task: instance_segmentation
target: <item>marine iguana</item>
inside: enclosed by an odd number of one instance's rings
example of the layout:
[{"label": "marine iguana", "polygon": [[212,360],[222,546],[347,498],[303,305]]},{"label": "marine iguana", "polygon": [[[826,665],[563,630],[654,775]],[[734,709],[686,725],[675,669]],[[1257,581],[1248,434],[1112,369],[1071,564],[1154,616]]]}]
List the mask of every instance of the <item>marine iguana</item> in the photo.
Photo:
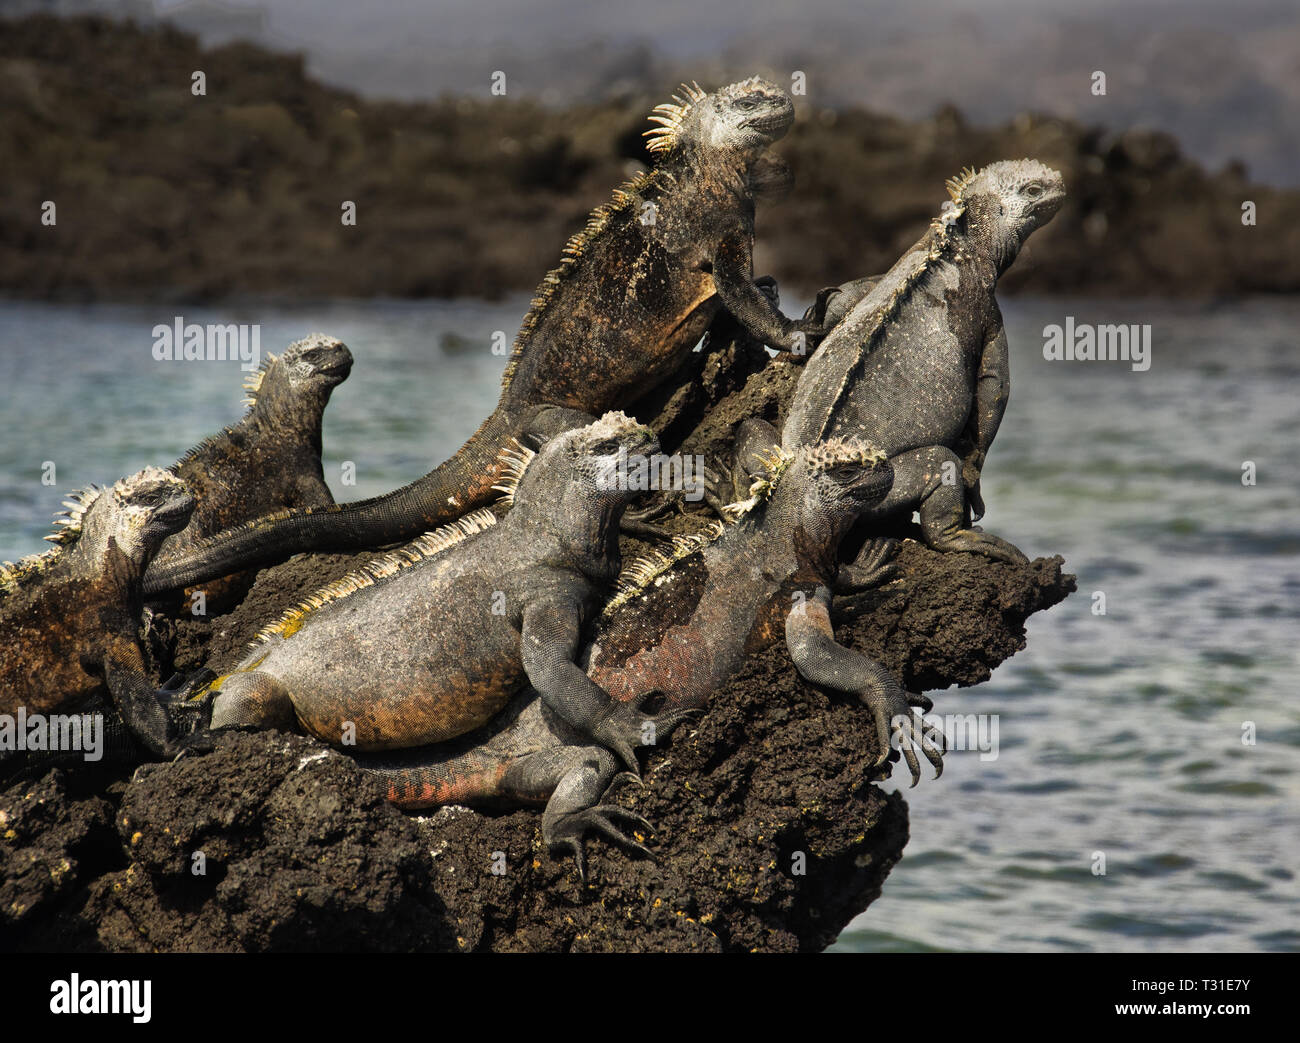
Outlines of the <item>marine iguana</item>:
[{"label": "marine iguana", "polygon": [[622,186],[567,243],[559,266],[545,276],[518,333],[497,408],[452,458],[407,486],[368,500],[265,517],[224,533],[181,558],[148,572],[147,593],[190,585],[246,567],[275,563],[301,551],[344,551],[380,547],[408,539],[489,503],[500,476],[499,449],[531,433],[548,406],[597,415],[627,405],[677,371],[721,308],[726,307],[757,337],[776,349],[811,348],[816,331],[810,323],[784,317],[752,279],[755,192],[780,187],[779,166],[765,161],[765,150],[784,135],[793,121],[793,102],[779,86],[755,77],[707,94],[695,84],[654,110],[647,148],[659,158],[654,168]]},{"label": "marine iguana", "polygon": [[848,297],[862,296],[824,339],[800,376],[782,433],[785,451],[835,435],[857,436],[883,448],[894,467],[895,483],[888,497],[871,514],[918,509],[925,542],[936,550],[977,552],[996,559],[1024,563],[1027,558],[1007,541],[968,527],[968,502],[980,516],[979,476],[1006,407],[1010,388],[1007,339],[995,294],[998,278],[1010,267],[1027,237],[1053,217],[1066,198],[1061,174],[1034,160],[996,162],[978,172],[968,170],[947,182],[951,200],[926,233],[877,283],[865,279],[845,287]]},{"label": "marine iguana", "polygon": [[[203,539],[234,525],[283,509],[333,504],[334,499],[323,477],[321,422],[333,389],[347,378],[353,365],[352,354],[340,340],[315,332],[291,344],[281,355],[268,354],[260,368],[245,383],[247,413],[238,421],[199,443],[168,469],[186,482],[197,502],[189,524],[181,532],[167,538],[152,561],[163,566],[180,559]],[[251,576],[244,573],[204,586],[210,606],[246,592]]]},{"label": "marine iguana", "polygon": [[185,528],[195,506],[194,498],[179,477],[157,467],[150,467],[103,490],[94,488],[71,495],[61,531],[46,537],[58,547],[0,567],[0,713],[15,714],[23,706],[29,714],[71,711],[105,689],[134,736],[155,756],[173,755],[184,745],[147,674],[138,634],[142,609],[141,582],[145,566],[166,537]]},{"label": "marine iguana", "polygon": [[[895,737],[916,782],[921,774],[913,746],[941,772],[941,750],[911,710],[933,707],[925,696],[905,693],[885,668],[835,642],[829,616],[839,541],[863,510],[882,500],[891,485],[892,471],[883,454],[854,439],[834,439],[782,455],[776,429],[752,420],[749,435],[760,425],[769,433],[768,467],[757,474],[750,500],[736,508],[740,520],[729,527],[717,522],[695,537],[679,537],[669,551],[655,553],[629,566],[587,638],[580,659],[590,678],[616,698],[639,706],[657,694],[668,707],[700,708],[749,656],[784,637],[797,670],[811,682],[858,695],[874,718],[883,762]],[[624,847],[646,851],[625,829],[650,831],[648,822],[617,805],[599,803],[620,767],[610,753],[580,736],[533,693],[523,692],[490,725],[453,743],[394,756],[358,758],[364,767],[382,777],[392,802],[410,810],[454,803],[543,802],[542,835],[551,853],[572,852],[585,876],[583,837],[593,831]]]},{"label": "marine iguana", "polygon": [[523,685],[532,683],[545,703],[591,741],[611,748],[625,764],[635,769],[634,748],[646,728],[671,728],[682,715],[674,712],[655,719],[610,698],[573,662],[583,626],[604,601],[619,571],[618,522],[635,492],[610,479],[621,455],[657,452],[653,431],[614,411],[596,422],[551,438],[537,455],[522,447],[506,455],[514,471],[498,486],[513,508],[499,521],[490,509],[478,510],[368,565],[318,592],[261,632],[243,662],[190,698],[213,692],[211,728],[246,725],[301,728],[323,741],[364,751],[397,749],[449,740],[488,722]]}]

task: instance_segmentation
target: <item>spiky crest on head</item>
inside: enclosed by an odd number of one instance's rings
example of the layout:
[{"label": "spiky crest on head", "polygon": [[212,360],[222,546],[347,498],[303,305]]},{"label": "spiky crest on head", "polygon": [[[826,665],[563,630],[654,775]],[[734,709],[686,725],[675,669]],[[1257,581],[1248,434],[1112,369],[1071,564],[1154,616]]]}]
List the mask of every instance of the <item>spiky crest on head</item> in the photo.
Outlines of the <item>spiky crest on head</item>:
[{"label": "spiky crest on head", "polygon": [[242,384],[245,395],[241,404],[251,409],[256,404],[257,398],[269,369],[277,361],[278,356],[273,353],[267,352],[260,366],[246,377]]},{"label": "spiky crest on head", "polygon": [[674,94],[671,102],[657,105],[648,119],[660,126],[645,131],[643,135],[646,139],[645,148],[651,152],[670,151],[677,142],[692,109],[707,97],[707,93],[694,81],[690,84],[681,84],[681,95]]},{"label": "spiky crest on head", "polygon": [[[646,132],[648,150],[656,160],[655,168],[635,175],[614,191],[610,200],[594,209],[582,230],[570,237],[564,246],[559,264],[544,276],[535,293],[515,339],[511,355],[502,377],[502,388],[508,387],[519,366],[523,351],[541,324],[559,287],[572,276],[592,241],[624,215],[638,216],[643,203],[654,201],[677,186],[678,178],[669,157],[690,133],[709,99],[731,102],[747,92],[759,91],[770,101],[783,99],[791,115],[793,110],[788,97],[779,86],[755,76],[722,88],[711,96],[695,83],[682,86],[671,102],[655,107],[649,119],[661,125]],[[763,186],[775,168],[766,168],[762,173]],[[789,122],[783,122],[779,131],[783,133]],[[768,126],[769,137],[774,131]]]},{"label": "spiky crest on head", "polygon": [[[722,508],[727,521],[737,521],[771,499],[792,467],[801,465],[813,474],[825,472],[846,464],[873,466],[888,459],[882,451],[854,437],[846,438],[834,437],[816,445],[800,447],[795,453],[788,453],[776,445],[756,455],[764,469],[751,483],[749,499]],[[666,548],[652,550],[629,563],[618,577],[615,596],[604,607],[601,615],[609,615],[657,583],[681,561],[701,551],[721,537],[730,527],[722,522],[714,520],[697,533],[674,537]]]},{"label": "spiky crest on head", "polygon": [[[175,519],[173,531],[187,520],[193,501],[185,484],[168,470],[150,466],[141,471],[118,480],[110,487],[104,488],[93,485],[71,492],[63,502],[64,510],[56,515],[53,523],[59,528],[42,538],[57,545],[42,553],[25,556],[17,562],[7,561],[0,565],[0,593],[7,593],[43,572],[85,536],[92,512],[99,503],[124,513],[114,525],[122,528],[123,546],[127,535],[132,535],[154,519],[160,509],[168,508],[168,516]],[[164,502],[162,497],[172,497],[172,503]],[[94,518],[102,518],[101,513],[96,511]],[[100,528],[98,522],[90,528]]]},{"label": "spiky crest on head", "polygon": [[502,493],[499,503],[507,507],[514,506],[515,493],[523,476],[531,462],[536,458],[537,453],[512,437],[511,442],[499,452],[498,459],[503,470],[498,483],[492,486],[493,490]]},{"label": "spiky crest on head", "polygon": [[81,536],[85,516],[105,490],[94,485],[90,485],[84,489],[73,491],[63,502],[64,510],[55,514],[54,525],[58,527],[42,538],[58,546],[42,552],[24,556],[16,562],[6,561],[0,564],[0,594],[9,593],[44,570]]},{"label": "spiky crest on head", "polygon": [[80,537],[84,516],[96,500],[103,494],[104,490],[92,484],[84,489],[72,492],[62,505],[67,509],[55,515],[54,524],[60,528],[43,537],[46,541],[62,545],[72,544]]},{"label": "spiky crest on head", "polygon": [[853,436],[846,438],[835,436],[819,443],[802,447],[799,451],[809,469],[814,472],[826,472],[847,464],[862,466],[874,466],[888,459],[884,451]]}]

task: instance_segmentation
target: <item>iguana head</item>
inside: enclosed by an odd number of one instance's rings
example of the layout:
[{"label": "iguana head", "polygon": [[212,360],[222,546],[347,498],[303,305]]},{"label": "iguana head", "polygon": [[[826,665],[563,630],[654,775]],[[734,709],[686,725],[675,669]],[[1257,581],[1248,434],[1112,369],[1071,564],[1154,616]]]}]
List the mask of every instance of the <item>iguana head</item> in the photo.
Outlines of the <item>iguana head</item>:
[{"label": "iguana head", "polygon": [[259,397],[275,391],[288,391],[295,397],[327,394],[349,376],[353,363],[353,357],[347,346],[335,338],[321,333],[313,333],[293,343],[280,356],[268,355],[265,365],[246,383],[250,404]]},{"label": "iguana head", "polygon": [[119,480],[109,489],[100,494],[86,510],[82,523],[84,530],[82,539],[105,545],[109,539],[134,563],[141,566],[146,565],[166,537],[185,528],[195,505],[195,499],[183,481],[169,471],[150,466],[133,475]]},{"label": "iguana head", "polygon": [[1003,269],[1009,264],[1032,232],[1048,222],[1062,206],[1067,194],[1061,174],[1033,159],[995,162],[976,172],[966,172],[951,180],[948,185],[952,203],[941,220],[954,220],[964,214],[968,234],[987,242],[994,250]]},{"label": "iguana head", "polygon": [[738,152],[753,156],[784,136],[793,123],[794,111],[790,96],[779,86],[756,76],[707,94],[696,84],[682,86],[682,94],[674,96],[673,102],[658,106],[649,119],[661,125],[646,132],[648,151],[669,152],[681,146],[692,146],[713,153]]},{"label": "iguana head", "polygon": [[657,437],[651,429],[620,412],[609,412],[592,424],[565,432],[548,440],[527,465],[513,493],[514,504],[525,505],[544,501],[554,504],[599,503],[609,505],[627,504],[645,491],[624,478],[637,459],[657,453],[659,448]]},{"label": "iguana head", "polygon": [[835,437],[813,445],[800,447],[782,470],[779,484],[789,486],[792,494],[799,498],[804,513],[813,512],[821,516],[844,516],[852,521],[864,510],[881,502],[891,489],[894,476],[893,469],[883,452],[857,439]]}]

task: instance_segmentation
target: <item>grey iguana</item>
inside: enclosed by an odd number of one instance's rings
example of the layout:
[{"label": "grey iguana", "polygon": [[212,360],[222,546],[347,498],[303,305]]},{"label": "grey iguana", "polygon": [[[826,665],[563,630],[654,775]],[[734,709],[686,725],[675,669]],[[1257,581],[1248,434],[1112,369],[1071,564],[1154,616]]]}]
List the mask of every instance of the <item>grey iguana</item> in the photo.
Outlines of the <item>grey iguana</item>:
[{"label": "grey iguana", "polygon": [[[167,538],[153,560],[161,566],[180,559],[204,539],[232,526],[279,510],[329,505],[335,501],[324,479],[322,463],[322,418],[333,389],[347,378],[354,363],[351,353],[340,340],[315,332],[291,344],[281,355],[270,354],[245,384],[247,411],[240,420],[196,445],[168,469],[185,481],[197,501],[189,525],[181,532]],[[206,584],[204,589],[210,609],[246,592],[251,576],[241,575]]]},{"label": "grey iguana", "polygon": [[[633,563],[587,636],[579,659],[592,680],[618,700],[641,706],[654,696],[667,707],[698,708],[757,651],[784,638],[797,670],[812,682],[857,696],[872,716],[879,740],[877,764],[886,759],[893,739],[918,780],[917,749],[941,771],[941,748],[912,710],[932,708],[926,697],[906,693],[883,666],[835,642],[830,621],[831,590],[838,572],[837,547],[862,510],[882,500],[891,485],[891,468],[880,453],[855,440],[834,439],[784,455],[771,426],[750,420],[742,437],[749,450],[767,441],[751,496],[735,525],[714,524],[696,537],[679,537],[671,548]],[[584,738],[534,694],[524,692],[489,726],[450,744],[361,761],[387,784],[390,801],[410,810],[454,803],[517,802],[546,804],[542,819],[543,838],[552,852],[571,851],[583,868],[583,836],[593,831],[623,846],[644,850],[627,830],[650,831],[645,820],[616,805],[599,803],[620,768],[608,751]],[[889,575],[878,546],[876,579]]]},{"label": "grey iguana", "polygon": [[145,586],[149,593],[191,585],[244,568],[277,562],[301,551],[342,551],[381,547],[408,539],[489,503],[501,474],[497,453],[513,439],[524,439],[548,422],[538,415],[556,407],[596,415],[612,408],[625,408],[678,369],[723,306],[766,344],[783,349],[811,348],[815,331],[809,323],[784,317],[752,279],[755,193],[782,181],[764,151],[790,128],[795,110],[781,87],[754,77],[708,94],[694,85],[654,112],[649,147],[658,160],[654,168],[624,185],[566,245],[561,262],[543,280],[517,336],[497,407],[456,455],[413,483],[377,498],[259,519],[218,536],[180,558],[151,570]]},{"label": "grey iguana", "polygon": [[968,507],[977,519],[983,512],[978,479],[1009,398],[1008,342],[995,295],[997,283],[1032,232],[1049,221],[1062,205],[1066,193],[1059,173],[1029,159],[994,163],[976,173],[968,170],[948,183],[951,200],[923,237],[883,277],[850,283],[840,295],[824,290],[818,301],[824,316],[842,316],[801,372],[782,433],[786,452],[836,435],[861,438],[884,449],[896,471],[893,490],[872,515],[917,509],[926,544],[940,551],[971,551],[1015,563],[1027,560],[1017,548],[997,537],[968,527]]},{"label": "grey iguana", "polygon": [[653,432],[620,413],[609,413],[596,422],[551,438],[536,456],[523,447],[508,455],[517,473],[500,486],[512,504],[502,521],[485,508],[431,533],[328,586],[263,630],[236,670],[185,696],[193,702],[215,691],[210,725],[215,728],[245,725],[301,728],[327,743],[368,751],[418,746],[454,738],[486,723],[525,685],[532,683],[546,703],[590,740],[614,750],[626,765],[635,766],[634,748],[646,727],[671,727],[681,714],[654,719],[608,697],[574,662],[582,628],[605,600],[619,572],[618,526],[626,505],[637,493],[612,480],[621,454],[652,454],[659,448]]}]

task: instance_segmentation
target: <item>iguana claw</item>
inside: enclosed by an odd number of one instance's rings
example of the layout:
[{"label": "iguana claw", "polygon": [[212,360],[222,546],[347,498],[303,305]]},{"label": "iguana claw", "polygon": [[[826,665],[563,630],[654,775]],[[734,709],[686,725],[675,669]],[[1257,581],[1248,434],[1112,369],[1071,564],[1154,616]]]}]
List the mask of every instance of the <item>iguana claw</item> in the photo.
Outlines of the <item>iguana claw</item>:
[{"label": "iguana claw", "polygon": [[872,767],[878,767],[888,759],[892,750],[898,751],[907,764],[911,774],[913,788],[920,780],[920,766],[915,752],[918,748],[935,769],[935,778],[941,777],[943,768],[942,755],[946,750],[946,742],[941,732],[937,737],[925,728],[922,714],[930,711],[934,705],[930,699],[919,693],[903,693],[900,688],[889,691],[877,689],[863,694],[864,701],[872,711],[881,753]]},{"label": "iguana claw", "polygon": [[614,820],[620,820],[635,831],[647,834],[653,832],[650,823],[641,816],[621,806],[603,804],[565,815],[555,824],[547,840],[549,853],[554,857],[560,857],[567,852],[574,856],[581,880],[586,883],[587,869],[584,841],[587,833],[593,833],[624,849],[652,859],[654,855],[645,845],[624,831]]},{"label": "iguana claw", "polygon": [[621,703],[612,703],[605,715],[592,730],[592,736],[617,756],[630,773],[640,777],[635,748],[656,745],[686,719],[702,712],[699,708],[666,710],[657,715],[648,715]]}]

